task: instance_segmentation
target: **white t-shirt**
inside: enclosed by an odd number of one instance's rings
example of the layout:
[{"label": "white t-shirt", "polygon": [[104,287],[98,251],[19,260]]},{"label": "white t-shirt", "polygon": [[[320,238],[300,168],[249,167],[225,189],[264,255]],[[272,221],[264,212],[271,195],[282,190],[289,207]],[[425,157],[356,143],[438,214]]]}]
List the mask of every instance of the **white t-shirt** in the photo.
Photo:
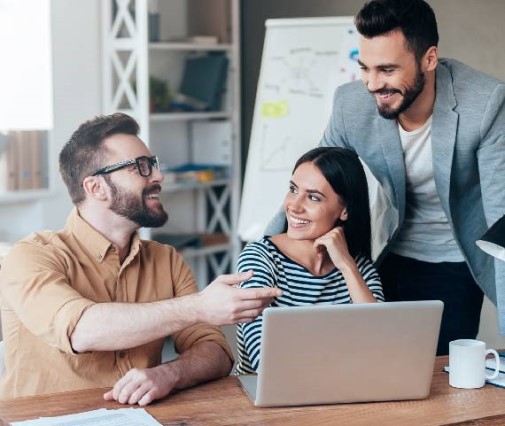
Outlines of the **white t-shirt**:
[{"label": "white t-shirt", "polygon": [[410,132],[405,131],[398,123],[406,171],[406,209],[404,223],[397,240],[391,248],[392,252],[402,256],[409,257],[428,262],[463,262],[464,258],[455,240],[447,218],[442,208],[435,184],[432,157],[431,130],[432,116],[422,127]]}]

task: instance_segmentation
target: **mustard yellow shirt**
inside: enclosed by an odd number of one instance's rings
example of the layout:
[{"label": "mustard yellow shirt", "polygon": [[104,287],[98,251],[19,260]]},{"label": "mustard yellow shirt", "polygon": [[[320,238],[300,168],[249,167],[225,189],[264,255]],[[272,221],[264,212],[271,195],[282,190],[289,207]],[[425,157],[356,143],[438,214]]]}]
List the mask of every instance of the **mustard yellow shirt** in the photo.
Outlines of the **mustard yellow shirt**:
[{"label": "mustard yellow shirt", "polygon": [[[81,218],[74,207],[63,230],[57,232],[47,231],[33,234],[15,244],[3,262],[0,271],[0,305],[5,346],[5,371],[0,380],[0,399],[96,387],[110,387],[131,368],[147,368],[160,364],[164,338],[128,350],[96,352],[77,354],[72,350],[69,338],[83,312],[95,303],[106,302],[150,302],[187,295],[197,291],[195,280],[188,266],[173,247],[141,239],[135,233],[129,254],[121,266],[118,254],[110,242]],[[219,344],[232,360],[232,353],[223,335],[217,327],[199,323],[172,335],[177,352],[182,353],[198,342],[209,341]]]}]

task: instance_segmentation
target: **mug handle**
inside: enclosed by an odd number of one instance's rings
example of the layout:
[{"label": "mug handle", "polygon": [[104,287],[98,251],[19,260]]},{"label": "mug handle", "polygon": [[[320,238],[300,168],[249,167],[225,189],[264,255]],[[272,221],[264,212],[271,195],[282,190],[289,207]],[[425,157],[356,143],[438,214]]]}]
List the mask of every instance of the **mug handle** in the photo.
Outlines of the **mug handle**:
[{"label": "mug handle", "polygon": [[500,359],[498,354],[496,350],[492,349],[488,349],[486,352],[486,357],[489,353],[490,354],[494,355],[496,362],[495,368],[495,372],[489,376],[486,373],[486,379],[493,379],[497,378],[500,372]]}]

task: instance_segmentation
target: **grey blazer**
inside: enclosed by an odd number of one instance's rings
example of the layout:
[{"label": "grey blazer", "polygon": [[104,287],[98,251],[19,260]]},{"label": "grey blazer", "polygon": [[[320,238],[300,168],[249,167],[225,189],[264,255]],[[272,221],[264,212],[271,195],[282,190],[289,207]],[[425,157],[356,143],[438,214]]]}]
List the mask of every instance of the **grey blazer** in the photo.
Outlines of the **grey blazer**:
[{"label": "grey blazer", "polygon": [[[481,251],[475,243],[491,225],[505,213],[505,83],[488,76],[454,60],[444,59],[439,62],[436,73],[436,94],[431,133],[435,182],[441,203],[452,229],[456,240],[477,282],[486,294],[498,307],[501,334],[505,334],[505,262],[498,261]],[[389,244],[395,239],[403,223],[406,203],[405,167],[398,128],[395,120],[384,119],[378,114],[375,100],[368,92],[362,82],[357,81],[339,87],[335,92],[333,108],[329,123],[321,141],[322,146],[338,146],[354,150],[367,165],[380,184],[372,212],[372,234],[374,258],[379,262],[388,251]],[[267,229],[267,234],[274,234],[282,231],[285,221],[280,214],[272,221]]]}]

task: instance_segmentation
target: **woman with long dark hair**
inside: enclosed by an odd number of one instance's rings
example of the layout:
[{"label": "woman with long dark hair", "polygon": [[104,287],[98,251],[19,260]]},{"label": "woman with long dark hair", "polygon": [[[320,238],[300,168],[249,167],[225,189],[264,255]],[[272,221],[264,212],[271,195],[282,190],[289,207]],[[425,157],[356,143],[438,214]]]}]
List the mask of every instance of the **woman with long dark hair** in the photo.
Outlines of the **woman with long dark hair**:
[{"label": "woman with long dark hair", "polygon": [[[368,303],[384,300],[379,276],[371,260],[371,230],[367,181],[365,173],[357,155],[351,151],[341,148],[320,147],[311,150],[302,156],[295,165],[283,205],[288,225],[285,233],[273,236],[266,236],[246,246],[239,257],[238,266],[239,271],[254,271],[253,278],[240,284],[242,288],[265,287],[279,287],[284,293],[272,302],[272,306],[295,306],[316,304]],[[252,322],[238,324],[237,339],[239,358],[236,370],[237,374],[254,373],[258,367],[262,320],[261,316]]]}]

